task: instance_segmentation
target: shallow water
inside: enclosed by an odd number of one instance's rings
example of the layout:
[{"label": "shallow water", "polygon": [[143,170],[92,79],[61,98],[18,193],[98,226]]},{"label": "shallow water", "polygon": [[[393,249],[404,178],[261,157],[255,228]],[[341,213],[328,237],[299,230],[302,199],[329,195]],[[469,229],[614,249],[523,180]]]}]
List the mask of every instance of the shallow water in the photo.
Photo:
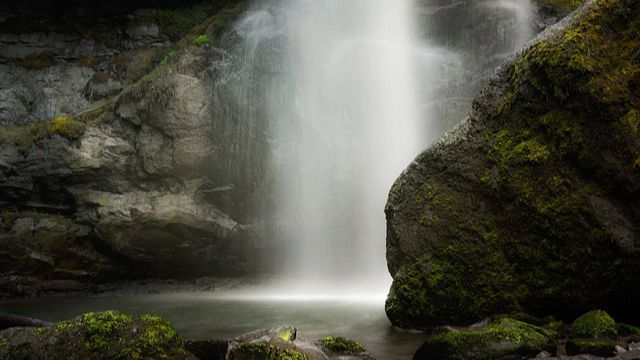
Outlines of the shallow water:
[{"label": "shallow water", "polygon": [[132,295],[113,295],[81,296],[12,300],[0,302],[0,310],[50,321],[58,321],[71,318],[87,311],[119,310],[135,314],[153,313],[171,320],[186,338],[228,338],[254,330],[281,325],[292,325],[297,328],[299,338],[314,340],[324,336],[345,336],[362,342],[376,359],[410,359],[425,338],[424,334],[399,331],[391,326],[384,313],[384,300],[377,296],[349,297],[281,296],[210,292],[179,293]]}]

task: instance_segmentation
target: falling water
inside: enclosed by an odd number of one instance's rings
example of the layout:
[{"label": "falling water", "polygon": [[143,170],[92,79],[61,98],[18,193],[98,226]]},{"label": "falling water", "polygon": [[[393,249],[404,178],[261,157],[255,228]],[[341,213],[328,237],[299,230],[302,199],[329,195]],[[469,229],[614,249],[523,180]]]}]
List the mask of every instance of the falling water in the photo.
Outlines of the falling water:
[{"label": "falling water", "polygon": [[410,1],[367,0],[294,1],[286,2],[285,21],[290,42],[286,52],[289,72],[285,79],[292,87],[288,106],[275,110],[271,134],[276,151],[274,161],[276,176],[276,211],[281,225],[277,233],[288,245],[287,268],[292,269],[303,281],[314,287],[329,280],[335,288],[338,279],[351,284],[370,284],[372,279],[377,279],[383,293],[387,282],[384,254],[385,223],[383,210],[388,190],[399,173],[424,146],[424,123],[418,101],[416,66],[414,55],[417,50]]},{"label": "falling water", "polygon": [[[385,226],[384,207],[389,188],[400,173],[420,151],[447,129],[442,109],[449,108],[446,116],[461,119],[470,104],[469,92],[476,90],[468,83],[479,78],[477,54],[451,45],[424,24],[440,12],[463,3],[440,7],[419,0],[275,0],[259,2],[236,26],[233,32],[236,58],[221,63],[225,93],[232,93],[241,121],[249,124],[262,122],[268,141],[269,202],[264,211],[272,227],[270,242],[282,244],[278,254],[270,254],[287,277],[295,280],[295,291],[322,293],[352,291],[385,293],[390,282],[385,263]],[[503,47],[489,50],[487,55],[498,56],[504,51],[510,52],[530,37],[530,8],[528,0],[475,1],[472,5],[475,9],[499,13],[512,24],[501,30]],[[459,107],[450,106],[452,99],[461,99]],[[453,32],[459,33],[465,30],[461,26]]]}]

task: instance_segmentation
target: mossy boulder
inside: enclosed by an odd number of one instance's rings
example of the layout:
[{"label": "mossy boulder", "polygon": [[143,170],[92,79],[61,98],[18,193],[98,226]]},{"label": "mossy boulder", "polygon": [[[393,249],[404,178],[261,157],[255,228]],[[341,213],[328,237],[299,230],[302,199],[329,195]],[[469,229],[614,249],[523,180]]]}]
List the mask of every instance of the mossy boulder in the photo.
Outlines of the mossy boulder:
[{"label": "mossy boulder", "polygon": [[594,310],[584,314],[575,320],[572,325],[572,331],[577,337],[588,338],[615,338],[618,334],[616,324],[613,318],[607,313],[601,310]]},{"label": "mossy boulder", "polygon": [[547,30],[516,58],[501,67],[475,100],[471,114],[457,128],[416,158],[393,185],[385,211],[387,218],[387,257],[389,270],[394,280],[386,304],[387,315],[395,326],[423,329],[443,324],[469,324],[496,313],[524,312],[573,318],[590,309],[605,308],[624,322],[639,318],[636,305],[640,300],[640,231],[640,99],[640,2],[627,0],[591,0],[556,26]]},{"label": "mossy boulder", "polygon": [[255,342],[251,343],[243,343],[235,347],[228,353],[228,360],[307,360],[307,356],[304,354],[295,350],[289,349],[283,349],[273,344],[262,342]]},{"label": "mossy boulder", "polygon": [[444,332],[431,336],[415,354],[414,359],[434,359],[451,360],[474,359],[482,360],[497,359],[518,359],[528,356],[532,357],[543,351],[555,351],[555,335],[554,331],[508,318],[500,318],[483,327],[472,327],[457,329],[449,329]]},{"label": "mossy boulder", "polygon": [[0,333],[0,359],[45,359],[49,360],[66,359],[193,359],[196,358],[185,350],[182,338],[170,322],[159,317],[150,315],[134,316],[114,311],[98,313],[88,313],[71,320],[61,322],[52,327],[36,328],[13,328]]},{"label": "mossy boulder", "polygon": [[329,352],[332,353],[344,355],[353,355],[361,353],[365,351],[364,345],[354,340],[349,339],[344,337],[325,337],[318,340],[318,345]]}]

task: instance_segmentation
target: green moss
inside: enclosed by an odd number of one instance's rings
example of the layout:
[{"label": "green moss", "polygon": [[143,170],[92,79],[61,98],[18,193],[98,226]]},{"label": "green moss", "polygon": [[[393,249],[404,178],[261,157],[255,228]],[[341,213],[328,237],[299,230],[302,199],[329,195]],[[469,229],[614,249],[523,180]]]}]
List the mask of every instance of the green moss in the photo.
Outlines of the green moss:
[{"label": "green moss", "polygon": [[193,42],[194,45],[199,46],[212,42],[209,36],[204,34],[196,37]]},{"label": "green moss", "polygon": [[286,329],[279,332],[278,331],[277,337],[282,340],[285,341],[293,341],[294,339],[294,334],[290,329]]},{"label": "green moss", "polygon": [[509,318],[500,318],[483,327],[473,327],[453,329],[431,336],[420,351],[442,360],[475,359],[484,360],[500,358],[506,358],[510,355],[528,356],[536,354],[544,350],[552,350],[555,346],[554,339],[556,332]]},{"label": "green moss", "polygon": [[319,340],[319,342],[322,346],[331,351],[336,353],[351,354],[355,354],[360,353],[365,351],[364,345],[356,341],[352,340],[342,337],[325,337]]},{"label": "green moss", "polygon": [[229,360],[244,360],[248,359],[263,360],[307,360],[307,356],[300,352],[290,349],[281,349],[274,345],[266,343],[258,342],[256,343],[243,343],[232,349],[229,355]]},{"label": "green moss", "polygon": [[604,337],[613,337],[617,336],[617,330],[615,321],[604,311],[600,310],[594,310],[584,314],[574,321],[572,325],[572,332],[579,337],[601,338]]},{"label": "green moss", "polygon": [[[21,333],[12,334],[18,339],[17,343],[25,345],[30,353],[43,355],[37,358],[65,359],[70,354],[83,359],[153,359],[189,359],[193,358],[185,349],[181,338],[170,322],[156,316],[145,315],[138,317],[114,311],[109,311],[101,313],[87,313],[75,319],[58,323],[55,327],[35,329],[22,328]],[[9,345],[5,352],[0,346],[0,358],[9,353],[13,353],[16,349]]]},{"label": "green moss", "polygon": [[[468,140],[430,150],[404,180],[398,199],[412,199],[392,204],[389,245],[395,254],[392,262],[394,281],[386,305],[387,314],[396,326],[422,328],[441,324],[461,324],[475,322],[492,314],[522,310],[559,316],[585,308],[598,308],[607,304],[632,311],[628,295],[634,298],[633,280],[640,276],[637,257],[620,249],[620,232],[607,220],[611,206],[631,224],[638,217],[637,190],[640,186],[640,150],[637,137],[640,84],[637,30],[640,26],[640,2],[627,0],[596,0],[585,9],[565,31],[551,34],[525,51],[521,57],[505,66],[498,75],[501,86],[489,88],[477,99],[466,136]],[[446,201],[436,197],[450,193],[459,194]],[[624,231],[634,229],[623,224]]]},{"label": "green moss", "polygon": [[82,316],[82,324],[86,330],[87,338],[84,345],[88,350],[95,351],[100,351],[109,345],[110,340],[120,327],[128,325],[133,321],[130,316],[124,314],[111,311],[108,311],[97,315],[93,313],[87,313]]},{"label": "green moss", "polygon": [[424,329],[419,324],[463,323],[475,321],[486,314],[493,314],[505,311],[520,311],[519,300],[526,294],[515,281],[514,269],[503,253],[492,250],[491,245],[483,245],[497,242],[502,237],[498,231],[485,232],[484,242],[470,243],[463,241],[453,241],[446,247],[435,249],[433,256],[420,257],[413,264],[402,267],[394,277],[394,282],[385,304],[387,314],[397,326]]},{"label": "green moss", "polygon": [[16,145],[21,152],[27,153],[32,145],[44,138],[54,135],[58,135],[66,138],[70,140],[75,140],[81,137],[87,127],[84,122],[70,116],[60,116],[48,121],[37,121],[25,126],[0,126],[0,142],[12,144]]}]

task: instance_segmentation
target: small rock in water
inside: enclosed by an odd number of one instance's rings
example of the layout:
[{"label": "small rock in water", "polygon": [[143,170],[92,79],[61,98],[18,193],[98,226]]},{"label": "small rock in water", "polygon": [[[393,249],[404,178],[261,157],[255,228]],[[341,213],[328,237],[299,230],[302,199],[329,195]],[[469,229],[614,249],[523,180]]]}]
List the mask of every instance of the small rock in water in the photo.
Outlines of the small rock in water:
[{"label": "small rock in water", "polygon": [[619,355],[626,352],[628,351],[622,347],[618,345],[616,345],[614,349],[616,354]]},{"label": "small rock in water", "polygon": [[546,351],[542,351],[534,358],[537,359],[543,359],[551,357],[551,355],[550,353]]}]

